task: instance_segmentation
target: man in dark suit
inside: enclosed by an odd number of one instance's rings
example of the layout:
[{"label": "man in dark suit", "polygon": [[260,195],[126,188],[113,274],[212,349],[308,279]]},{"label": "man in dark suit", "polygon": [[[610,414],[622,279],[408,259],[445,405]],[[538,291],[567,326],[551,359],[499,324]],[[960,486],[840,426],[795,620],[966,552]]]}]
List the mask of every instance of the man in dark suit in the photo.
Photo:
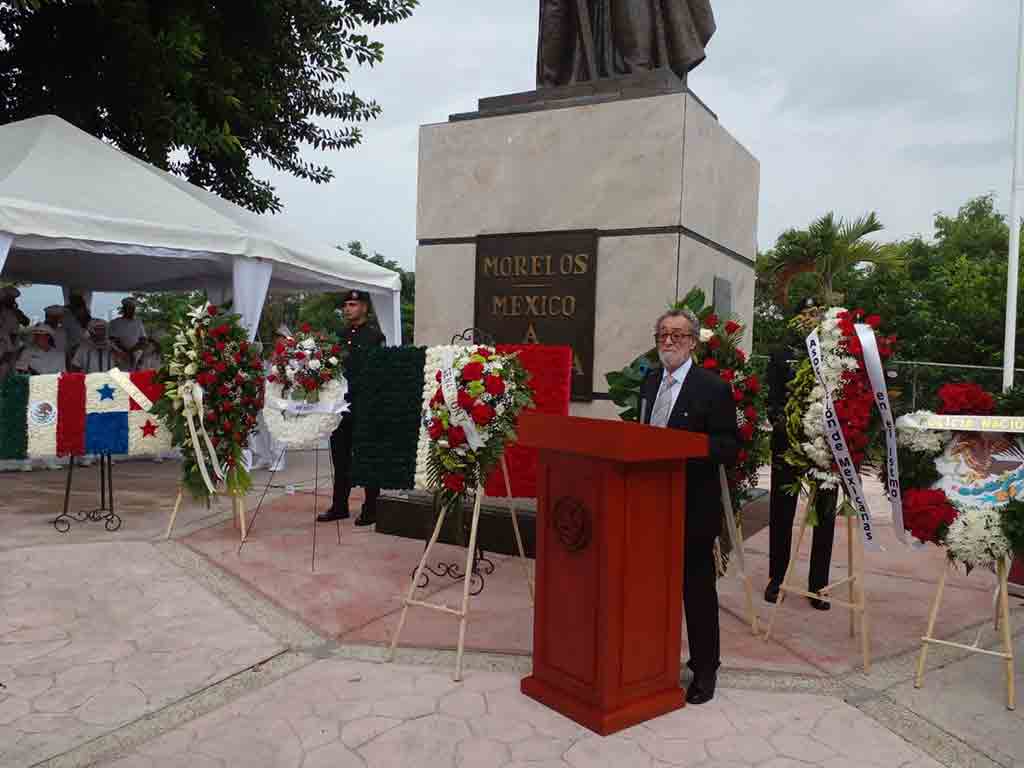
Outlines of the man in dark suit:
[{"label": "man in dark suit", "polygon": [[663,367],[650,372],[641,387],[641,419],[647,424],[708,434],[709,438],[709,458],[688,460],[686,475],[686,508],[683,597],[690,657],[688,664],[695,676],[686,694],[690,704],[703,704],[713,698],[720,664],[720,640],[716,572],[713,553],[714,542],[720,531],[723,512],[719,476],[719,464],[731,464],[736,460],[738,449],[736,412],[730,386],[716,375],[693,363],[692,354],[698,343],[699,321],[690,310],[672,310],[658,319],[655,333],[658,355]]}]

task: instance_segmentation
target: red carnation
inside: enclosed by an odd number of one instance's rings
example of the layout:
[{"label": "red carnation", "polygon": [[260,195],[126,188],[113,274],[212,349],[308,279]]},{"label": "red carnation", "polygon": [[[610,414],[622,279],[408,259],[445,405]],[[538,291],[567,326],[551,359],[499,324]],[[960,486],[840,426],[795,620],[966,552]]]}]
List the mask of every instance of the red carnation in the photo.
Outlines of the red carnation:
[{"label": "red carnation", "polygon": [[448,443],[451,448],[456,448],[466,443],[467,442],[465,432],[463,428],[456,425],[449,426],[448,435]]},{"label": "red carnation", "polygon": [[881,320],[880,316],[876,314],[877,315],[871,315],[866,318],[865,321],[872,329],[876,329],[881,325]]},{"label": "red carnation", "polygon": [[747,406],[744,412],[745,419],[750,422],[756,422],[758,417],[757,410],[752,406]]},{"label": "red carnation", "polygon": [[957,511],[950,503],[944,492],[940,490],[918,490],[912,489],[903,492],[904,527],[920,541],[939,544],[947,529],[957,517]]},{"label": "red carnation", "polygon": [[471,411],[476,403],[476,400],[465,390],[459,388],[457,395],[457,401],[459,406],[468,413]]},{"label": "red carnation", "polygon": [[749,455],[747,451],[743,449],[739,449],[737,456],[737,463],[743,463],[747,461],[749,457]]},{"label": "red carnation", "polygon": [[222,362],[219,362],[214,365],[215,370],[219,373],[223,373],[226,371],[227,367],[226,363]]},{"label": "red carnation", "polygon": [[472,407],[471,415],[475,423],[482,426],[491,422],[495,415],[495,410],[490,406],[482,403]]},{"label": "red carnation", "polygon": [[428,435],[433,440],[439,440],[444,430],[442,422],[437,418],[433,419],[428,427]]},{"label": "red carnation", "polygon": [[483,347],[477,347],[475,351],[476,355],[483,357],[486,359],[490,358],[492,354],[489,350]]},{"label": "red carnation", "polygon": [[735,371],[731,369],[724,369],[719,374],[722,379],[730,384],[735,378]]},{"label": "red carnation", "polygon": [[303,323],[300,327],[301,332],[308,334],[312,331],[312,326],[308,323]]},{"label": "red carnation", "polygon": [[760,383],[756,374],[753,374],[746,379],[746,388],[751,394],[756,395],[760,390]]},{"label": "red carnation", "polygon": [[704,360],[703,365],[704,368],[710,370],[716,370],[719,366],[718,361],[712,358],[708,358]]},{"label": "red carnation", "polygon": [[748,421],[743,424],[739,429],[739,433],[740,437],[745,443],[752,439],[754,431],[754,424]]},{"label": "red carnation", "polygon": [[275,347],[275,354],[279,356],[285,354],[285,346],[282,342],[278,342]]},{"label": "red carnation", "polygon": [[724,329],[726,333],[730,335],[735,333],[743,327],[740,324],[734,321],[730,320],[725,323]]},{"label": "red carnation", "polygon": [[211,304],[207,307],[207,311],[208,315],[212,317],[217,315],[218,311],[216,306]]},{"label": "red carnation", "polygon": [[738,403],[742,402],[744,398],[744,394],[741,390],[734,388],[733,391],[733,396],[734,402]]},{"label": "red carnation", "polygon": [[746,361],[746,354],[741,349],[737,348],[735,351],[738,360],[742,363]]},{"label": "red carnation", "polygon": [[474,362],[470,362],[462,368],[461,372],[463,381],[468,382],[476,381],[481,379],[483,375],[484,367],[482,364]]},{"label": "red carnation", "polygon": [[718,326],[719,322],[719,318],[716,314],[712,313],[707,316],[703,322],[703,327],[714,330]]},{"label": "red carnation", "polygon": [[449,474],[445,476],[443,483],[446,489],[455,493],[460,493],[464,491],[466,486],[464,477],[462,475],[454,474]]},{"label": "red carnation", "polygon": [[712,336],[707,343],[708,348],[712,350],[716,350],[720,348],[721,344],[721,339],[717,336]]},{"label": "red carnation", "polygon": [[993,412],[995,405],[993,396],[976,383],[956,383],[943,385],[938,391],[938,396],[941,402],[941,407],[937,410],[941,414],[962,414],[985,415]]},{"label": "red carnation", "polygon": [[487,375],[484,380],[486,391],[493,396],[501,396],[505,391],[505,383],[499,376],[491,375]]},{"label": "red carnation", "polygon": [[302,351],[298,351],[294,353],[294,358],[298,360],[304,360],[306,357],[305,353],[301,352]]},{"label": "red carnation", "polygon": [[223,352],[226,348],[226,343],[222,341],[218,341],[215,346],[218,352]]}]

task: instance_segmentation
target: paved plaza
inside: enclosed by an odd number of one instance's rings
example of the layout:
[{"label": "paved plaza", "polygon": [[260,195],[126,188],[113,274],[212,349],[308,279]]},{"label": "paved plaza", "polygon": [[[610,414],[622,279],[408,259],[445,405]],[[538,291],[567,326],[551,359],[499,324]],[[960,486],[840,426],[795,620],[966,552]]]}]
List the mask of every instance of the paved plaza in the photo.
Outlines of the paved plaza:
[{"label": "paved plaza", "polygon": [[[1021,711],[1006,711],[1003,664],[951,649],[931,651],[924,689],[912,687],[914,665],[942,557],[936,549],[901,550],[882,518],[878,529],[887,549],[866,558],[875,665],[864,675],[844,611],[816,612],[803,599],[791,598],[781,607],[772,641],[753,636],[746,622],[739,578],[722,580],[723,667],[715,701],[679,711],[603,739],[518,693],[519,679],[530,671],[532,617],[522,564],[515,558],[492,556],[495,569],[472,604],[465,681],[452,682],[456,622],[442,615],[412,613],[396,663],[382,664],[383,648],[397,624],[400,597],[424,544],[342,524],[340,545],[333,524],[318,527],[315,570],[311,569],[313,497],[300,492],[312,476],[312,457],[295,457],[270,493],[242,552],[226,503],[184,506],[171,541],[164,540],[179,464],[126,461],[115,466],[115,491],[124,526],[112,534],[96,523],[77,523],[64,535],[49,525],[63,498],[63,471],[0,472],[0,766],[103,766],[159,768],[174,766],[453,766],[565,766],[795,766],[1024,766],[1024,726]],[[978,572],[950,577],[937,635],[954,639],[996,647],[991,621],[992,576]],[[749,536],[747,549],[761,622],[771,614],[761,597],[767,566],[767,530]],[[434,579],[428,589],[432,600],[456,604],[462,586]],[[89,505],[91,476],[76,472],[75,509]],[[833,573],[845,569],[845,540],[838,532]],[[437,561],[462,559],[465,550],[444,547]],[[1024,605],[1013,599],[1014,627],[1022,626]]]}]

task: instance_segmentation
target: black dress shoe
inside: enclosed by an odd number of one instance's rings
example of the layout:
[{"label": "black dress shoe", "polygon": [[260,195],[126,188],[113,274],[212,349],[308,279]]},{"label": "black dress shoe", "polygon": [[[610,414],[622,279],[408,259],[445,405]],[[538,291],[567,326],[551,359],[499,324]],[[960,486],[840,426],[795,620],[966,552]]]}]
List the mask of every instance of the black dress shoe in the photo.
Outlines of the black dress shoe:
[{"label": "black dress shoe", "polygon": [[334,508],[332,507],[317,516],[317,522],[329,522],[346,519],[350,517],[350,513],[346,510],[337,513]]},{"label": "black dress shoe", "polygon": [[376,518],[375,513],[369,513],[364,509],[355,521],[354,525],[360,527],[374,525],[376,522]]},{"label": "black dress shoe", "polygon": [[823,611],[828,611],[831,607],[831,603],[827,601],[814,598],[809,598],[809,601],[812,607],[818,610]]},{"label": "black dress shoe", "polygon": [[773,580],[770,580],[764,591],[764,601],[771,603],[776,603],[780,593],[781,583]]},{"label": "black dress shoe", "polygon": [[695,676],[686,693],[686,703],[694,705],[699,705],[708,702],[714,698],[717,679],[717,674],[703,676]]}]

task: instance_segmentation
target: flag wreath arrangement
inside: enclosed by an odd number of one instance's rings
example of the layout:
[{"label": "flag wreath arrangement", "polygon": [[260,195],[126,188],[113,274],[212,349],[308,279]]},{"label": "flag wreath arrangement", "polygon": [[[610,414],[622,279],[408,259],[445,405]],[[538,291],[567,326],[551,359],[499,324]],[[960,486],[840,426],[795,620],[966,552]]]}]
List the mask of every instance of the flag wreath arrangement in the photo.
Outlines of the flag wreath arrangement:
[{"label": "flag wreath arrangement", "polygon": [[0,384],[0,459],[46,458],[89,455],[115,455],[148,456],[164,453],[172,448],[170,431],[154,412],[155,404],[162,397],[163,388],[155,381],[155,371],[122,372],[115,368],[108,372],[91,374],[69,373],[50,375],[12,375]]},{"label": "flag wreath arrangement", "polygon": [[251,345],[238,315],[225,313],[214,305],[208,303],[192,307],[175,319],[172,330],[172,347],[158,376],[166,395],[155,404],[154,410],[170,428],[173,444],[182,451],[182,485],[199,499],[214,494],[222,482],[230,495],[244,494],[251,487],[251,479],[241,458],[264,402],[264,379],[261,359]]},{"label": "flag wreath arrangement", "polygon": [[457,508],[466,493],[483,487],[489,474],[498,464],[508,443],[515,440],[516,420],[523,409],[533,407],[532,392],[528,383],[529,375],[515,354],[501,356],[491,347],[441,347],[425,366],[426,376],[433,369],[436,388],[423,417],[429,441],[427,464],[427,486],[439,494],[441,503],[446,508]]},{"label": "flag wreath arrangement", "polygon": [[798,330],[805,332],[808,357],[800,363],[791,382],[785,412],[790,448],[783,458],[800,472],[793,493],[802,490],[808,494],[809,526],[817,523],[813,501],[819,489],[844,489],[845,498],[837,513],[858,515],[868,548],[878,549],[859,473],[870,467],[883,467],[887,496],[893,509],[894,526],[900,539],[904,538],[899,487],[895,424],[889,403],[882,363],[893,355],[896,336],[875,335],[883,320],[877,315],[867,315],[864,310],[833,307],[826,310],[810,309],[791,321]]},{"label": "flag wreath arrangement", "polygon": [[[920,410],[898,418],[900,486],[903,490],[904,526],[918,541],[944,547],[950,562],[964,566],[967,571],[979,566],[988,567],[1012,554],[1024,552],[1024,446],[1019,435],[996,432],[957,431],[928,428],[936,413]],[[974,383],[947,383],[938,389],[938,415],[1011,416],[1020,413],[1013,394],[994,396]]]},{"label": "flag wreath arrangement", "polygon": [[334,431],[348,408],[347,396],[348,388],[343,366],[344,356],[336,338],[315,330],[308,324],[303,324],[298,333],[284,338],[276,344],[271,361],[271,370],[266,380],[266,392],[263,415],[267,428],[276,440],[290,447],[314,446]]}]

